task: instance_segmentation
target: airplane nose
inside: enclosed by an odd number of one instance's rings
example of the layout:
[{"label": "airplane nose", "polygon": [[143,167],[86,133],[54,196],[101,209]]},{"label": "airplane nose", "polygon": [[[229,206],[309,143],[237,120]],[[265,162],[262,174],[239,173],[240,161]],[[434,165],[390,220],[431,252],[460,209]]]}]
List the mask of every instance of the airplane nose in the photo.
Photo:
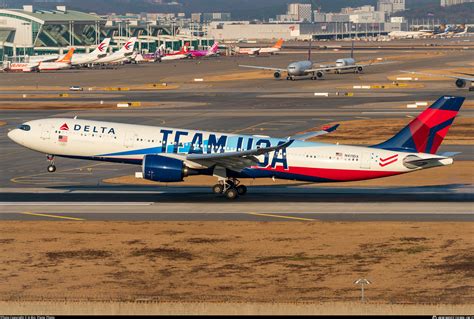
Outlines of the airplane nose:
[{"label": "airplane nose", "polygon": [[17,143],[20,143],[19,129],[14,129],[9,132],[8,132],[7,136],[13,141]]}]

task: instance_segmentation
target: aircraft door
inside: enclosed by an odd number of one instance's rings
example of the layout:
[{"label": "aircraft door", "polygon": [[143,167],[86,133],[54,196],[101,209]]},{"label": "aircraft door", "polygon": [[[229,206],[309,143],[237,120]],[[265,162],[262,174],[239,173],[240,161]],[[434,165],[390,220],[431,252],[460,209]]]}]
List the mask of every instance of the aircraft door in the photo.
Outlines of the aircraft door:
[{"label": "aircraft door", "polygon": [[125,137],[124,144],[125,147],[130,148],[134,146],[134,142],[135,142],[138,136],[137,134],[132,132],[128,132]]},{"label": "aircraft door", "polygon": [[370,169],[371,167],[371,162],[373,153],[369,152],[362,152],[360,160],[360,168],[365,169]]},{"label": "aircraft door", "polygon": [[52,126],[48,124],[42,126],[41,137],[43,140],[47,140],[51,138]]}]

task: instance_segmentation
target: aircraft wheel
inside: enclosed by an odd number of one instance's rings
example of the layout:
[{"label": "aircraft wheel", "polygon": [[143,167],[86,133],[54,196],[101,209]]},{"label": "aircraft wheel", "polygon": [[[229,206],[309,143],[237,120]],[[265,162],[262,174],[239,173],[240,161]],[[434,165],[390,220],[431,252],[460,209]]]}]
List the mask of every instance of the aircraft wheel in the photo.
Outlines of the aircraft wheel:
[{"label": "aircraft wheel", "polygon": [[247,187],[244,185],[240,185],[237,187],[237,191],[239,195],[245,195],[247,192]]},{"label": "aircraft wheel", "polygon": [[288,77],[287,75],[286,80],[290,80],[291,79],[289,75]]},{"label": "aircraft wheel", "polygon": [[295,77],[291,77],[291,80],[294,81],[297,79]]},{"label": "aircraft wheel", "polygon": [[215,184],[212,188],[213,193],[216,194],[222,194],[224,190],[224,186],[221,184]]},{"label": "aircraft wheel", "polygon": [[226,198],[232,200],[237,198],[239,194],[238,193],[237,189],[235,188],[229,188],[225,193]]},{"label": "aircraft wheel", "polygon": [[47,168],[48,172],[52,173],[56,171],[56,166],[54,165],[49,165]]}]

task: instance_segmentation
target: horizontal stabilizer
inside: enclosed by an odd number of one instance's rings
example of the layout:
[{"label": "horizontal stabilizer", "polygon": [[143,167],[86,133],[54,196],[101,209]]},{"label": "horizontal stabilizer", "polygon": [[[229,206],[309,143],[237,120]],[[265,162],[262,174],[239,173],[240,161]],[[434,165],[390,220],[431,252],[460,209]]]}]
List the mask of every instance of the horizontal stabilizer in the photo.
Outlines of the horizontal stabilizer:
[{"label": "horizontal stabilizer", "polygon": [[421,158],[415,155],[411,155],[406,157],[403,161],[404,166],[411,169],[420,168],[427,168],[441,166],[449,165],[453,163],[453,159],[449,157],[443,157],[425,158]]}]

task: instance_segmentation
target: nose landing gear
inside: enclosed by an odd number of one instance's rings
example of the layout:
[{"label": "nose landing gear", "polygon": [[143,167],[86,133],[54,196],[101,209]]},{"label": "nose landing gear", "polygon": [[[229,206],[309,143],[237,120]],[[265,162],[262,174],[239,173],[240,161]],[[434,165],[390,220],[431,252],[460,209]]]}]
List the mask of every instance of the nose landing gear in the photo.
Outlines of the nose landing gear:
[{"label": "nose landing gear", "polygon": [[49,155],[48,153],[47,158],[48,162],[50,163],[47,168],[47,171],[51,173],[55,172],[56,170],[56,166],[54,164],[54,155]]}]

